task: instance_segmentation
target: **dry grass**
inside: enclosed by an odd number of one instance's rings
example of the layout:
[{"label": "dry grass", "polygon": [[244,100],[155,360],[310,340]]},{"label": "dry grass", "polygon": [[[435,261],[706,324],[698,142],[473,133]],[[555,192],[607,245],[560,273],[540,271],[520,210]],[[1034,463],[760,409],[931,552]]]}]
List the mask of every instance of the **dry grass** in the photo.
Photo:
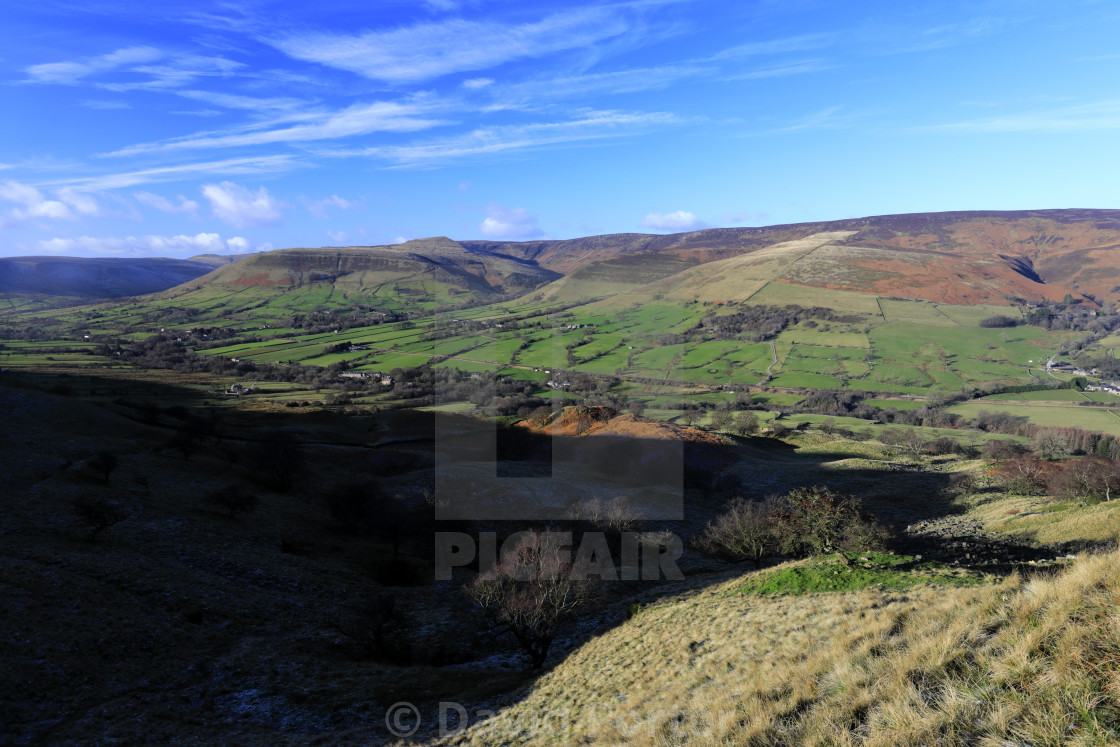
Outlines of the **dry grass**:
[{"label": "dry grass", "polygon": [[1032,496],[1010,495],[970,508],[969,514],[981,521],[990,530],[1047,544],[1070,542],[1111,542],[1120,537],[1120,501],[1103,502],[1092,505],[1063,501],[1047,496]]},{"label": "dry grass", "polygon": [[523,701],[446,742],[465,745],[524,744],[750,745],[1113,744],[1120,738],[1120,622],[1115,605],[1120,588],[1120,554],[1083,557],[1054,579],[1011,578],[996,588],[920,589],[905,593],[868,592],[765,599],[728,595],[734,583],[653,604],[621,627],[590,642],[536,684]]}]

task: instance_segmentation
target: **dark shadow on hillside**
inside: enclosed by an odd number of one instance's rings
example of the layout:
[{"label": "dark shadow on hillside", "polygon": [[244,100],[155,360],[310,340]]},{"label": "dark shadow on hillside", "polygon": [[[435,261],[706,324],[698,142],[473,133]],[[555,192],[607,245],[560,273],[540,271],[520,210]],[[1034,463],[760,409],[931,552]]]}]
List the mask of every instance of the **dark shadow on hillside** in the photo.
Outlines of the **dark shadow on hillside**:
[{"label": "dark shadow on hillside", "polygon": [[[9,584],[3,616],[31,642],[0,650],[0,667],[13,674],[0,690],[0,742],[138,741],[137,714],[151,739],[268,742],[346,728],[360,742],[383,738],[384,715],[368,705],[414,699],[425,707],[441,700],[473,704],[510,702],[531,678],[516,650],[485,635],[459,587],[473,577],[477,562],[457,567],[452,581],[436,582],[433,575],[434,532],[494,533],[498,543],[520,530],[551,528],[572,532],[577,545],[588,532],[604,532],[611,557],[619,557],[622,530],[674,533],[686,544],[679,565],[695,588],[753,568],[702,556],[687,544],[736,495],[759,497],[817,484],[862,497],[868,507],[887,516],[933,519],[953,515],[948,475],[877,462],[835,468],[836,454],[811,454],[780,441],[755,437],[726,444],[686,442],[667,449],[664,440],[597,436],[549,436],[518,427],[495,429],[493,460],[456,467],[529,483],[551,479],[561,513],[511,521],[467,517],[436,521],[437,422],[433,413],[401,410],[351,416],[334,411],[241,410],[230,404],[206,405],[208,395],[188,386],[96,378],[75,379],[33,376],[0,379],[4,519],[0,574]],[[555,641],[548,668],[589,637],[625,621],[630,604],[685,587],[661,580],[606,582],[602,609]],[[129,515],[91,543],[70,512],[69,501],[82,494],[115,502]],[[652,485],[680,491],[679,518],[643,519],[640,491]],[[632,499],[622,520],[569,511],[590,498],[616,498],[620,492]],[[260,498],[242,514],[220,501],[231,484]],[[392,595],[396,612],[381,630],[366,601]],[[90,457],[111,452],[118,464],[98,473]],[[476,433],[480,421],[459,416],[452,426]]]}]

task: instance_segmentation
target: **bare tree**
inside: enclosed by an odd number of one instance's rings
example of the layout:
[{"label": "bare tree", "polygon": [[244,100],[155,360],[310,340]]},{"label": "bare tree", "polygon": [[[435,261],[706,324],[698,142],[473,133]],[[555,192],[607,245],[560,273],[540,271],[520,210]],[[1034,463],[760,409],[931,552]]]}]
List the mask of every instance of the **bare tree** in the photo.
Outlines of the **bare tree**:
[{"label": "bare tree", "polygon": [[925,445],[925,441],[921,433],[914,429],[909,429],[905,434],[903,444],[910,453],[916,456],[920,455],[923,447]]},{"label": "bare tree", "polygon": [[577,503],[569,508],[568,517],[577,521],[583,521],[591,524],[601,531],[611,531],[617,533],[625,532],[634,528],[636,510],[629,500],[623,496],[617,496],[608,500],[597,498],[590,499]]},{"label": "bare tree", "polygon": [[1045,483],[1044,478],[1045,466],[1043,462],[1034,456],[1022,455],[1009,459],[998,471],[1008,479],[1008,490],[1019,493],[1030,494],[1043,487]]},{"label": "bare tree", "polygon": [[724,431],[729,429],[732,423],[732,415],[727,410],[717,410],[711,411],[711,427],[715,430],[720,431]]},{"label": "bare tree", "polygon": [[734,426],[734,432],[741,437],[752,435],[759,430],[759,424],[757,416],[754,412],[748,411],[742,411],[735,417]]},{"label": "bare tree", "polygon": [[1120,489],[1120,465],[1109,459],[1098,457],[1086,458],[1090,463],[1090,480],[1096,490],[1103,495],[1105,501],[1110,501],[1113,492]]},{"label": "bare tree", "polygon": [[729,502],[727,511],[708,524],[696,545],[703,551],[733,559],[752,559],[760,567],[761,560],[773,547],[775,540],[769,517],[774,509],[772,500],[757,502],[738,497]]},{"label": "bare tree", "polygon": [[541,668],[546,660],[550,645],[562,628],[591,602],[593,588],[588,580],[574,580],[565,545],[568,540],[554,532],[533,532],[525,535],[521,543],[489,571],[481,575],[466,587],[467,594],[479,606],[495,632],[511,635],[530,658],[534,669]]},{"label": "bare tree", "polygon": [[1070,455],[1073,451],[1068,437],[1059,431],[1052,429],[1042,429],[1031,439],[1031,449],[1038,456],[1048,459],[1058,459]]}]

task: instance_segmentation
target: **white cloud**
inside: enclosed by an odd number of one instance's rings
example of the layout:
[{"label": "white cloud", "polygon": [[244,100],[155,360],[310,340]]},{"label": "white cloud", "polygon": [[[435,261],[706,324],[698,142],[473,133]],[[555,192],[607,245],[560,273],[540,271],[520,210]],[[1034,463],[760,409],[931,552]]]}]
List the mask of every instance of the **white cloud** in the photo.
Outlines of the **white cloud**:
[{"label": "white cloud", "polygon": [[38,189],[15,181],[8,181],[0,184],[0,198],[24,206],[12,210],[11,215],[16,218],[31,217],[62,218],[69,218],[73,217],[68,207],[62,202],[47,200]]},{"label": "white cloud", "polygon": [[585,8],[553,14],[533,23],[515,24],[454,19],[385,31],[374,31],[353,35],[305,32],[274,40],[272,44],[290,56],[353,72],[373,79],[395,82],[413,82],[432,79],[452,73],[488,69],[513,60],[543,56],[561,51],[586,49],[597,42],[624,34],[629,26],[617,13],[607,9]]},{"label": "white cloud", "polygon": [[96,216],[100,214],[100,207],[94,198],[88,194],[76,190],[70,187],[65,187],[57,191],[57,195],[59,199],[82,215],[92,216]]},{"label": "white cloud", "polygon": [[151,47],[128,47],[107,54],[78,61],[68,61],[35,65],[25,68],[30,77],[29,82],[72,85],[93,74],[110,71],[124,66],[150,62],[160,59],[166,55],[162,51]]},{"label": "white cloud", "polygon": [[237,228],[241,228],[278,223],[282,216],[282,205],[263,187],[254,192],[242,186],[224,180],[219,184],[208,184],[202,187],[202,193],[210,203],[211,209],[217,218]]},{"label": "white cloud", "polygon": [[541,236],[542,232],[537,225],[536,218],[523,208],[507,208],[497,203],[488,204],[485,211],[487,216],[479,225],[479,229],[483,235],[489,238],[520,239],[526,239]]},{"label": "white cloud", "polygon": [[318,200],[303,200],[305,206],[311,214],[320,219],[326,219],[329,217],[327,209],[331,207],[336,207],[342,210],[348,210],[360,204],[356,201],[347,200],[336,195],[331,195],[330,197]]},{"label": "white cloud", "polygon": [[192,216],[196,215],[199,207],[198,203],[181,195],[177,196],[180,203],[176,204],[164,197],[148,192],[138,192],[133,195],[137,201],[163,212],[175,214],[186,214]]},{"label": "white cloud", "polygon": [[0,182],[0,199],[15,203],[22,206],[10,209],[9,216],[18,220],[28,218],[73,219],[79,215],[94,216],[100,214],[100,206],[91,196],[68,187],[57,190],[56,195],[58,199],[48,199],[38,188],[15,181]]},{"label": "white cloud", "polygon": [[201,133],[177,139],[133,145],[107,154],[112,157],[174,150],[242,146],[332,139],[376,132],[408,132],[445,124],[441,121],[417,116],[427,108],[421,105],[386,102],[376,102],[371,104],[357,104],[338,111],[305,115],[315,121],[272,129],[235,131],[224,133]]},{"label": "white cloud", "polygon": [[473,79],[464,80],[461,85],[470,90],[476,90],[484,88],[493,84],[494,80],[487,78],[471,78]]},{"label": "white cloud", "polygon": [[338,244],[344,244],[348,242],[349,236],[347,232],[343,231],[339,231],[327,230],[326,232],[329,238],[334,242]]},{"label": "white cloud", "polygon": [[342,150],[323,154],[346,157],[369,156],[387,159],[403,165],[412,165],[465,157],[536,148],[569,143],[630,135],[652,128],[680,122],[674,115],[665,113],[631,113],[612,111],[594,111],[586,113],[579,119],[562,122],[480,128],[466,134],[413,145],[393,146],[380,146],[356,150]]},{"label": "white cloud", "polygon": [[169,256],[174,255],[187,256],[202,253],[244,253],[249,250],[249,243],[241,237],[234,237],[226,241],[217,233],[200,233],[193,236],[184,235],[162,236],[157,235],[118,237],[100,237],[56,238],[38,241],[38,247],[41,252],[60,255],[79,254],[102,256]]},{"label": "white cloud", "polygon": [[660,231],[676,232],[694,230],[703,228],[707,225],[690,212],[680,210],[668,213],[648,213],[640,225]]}]

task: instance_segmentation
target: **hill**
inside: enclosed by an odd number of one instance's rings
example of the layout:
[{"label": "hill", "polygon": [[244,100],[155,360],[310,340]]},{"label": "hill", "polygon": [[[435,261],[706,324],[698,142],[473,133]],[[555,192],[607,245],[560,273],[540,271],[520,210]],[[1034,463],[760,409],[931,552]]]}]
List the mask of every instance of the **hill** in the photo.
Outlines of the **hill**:
[{"label": "hill", "polygon": [[221,265],[205,276],[170,291],[166,296],[190,302],[192,294],[237,291],[251,288],[265,297],[312,289],[320,291],[324,301],[336,293],[391,303],[455,303],[474,302],[531,289],[560,275],[523,259],[466,248],[444,236],[385,246],[329,248],[291,248],[246,256],[233,263]]},{"label": "hill", "polygon": [[742,594],[744,578],[701,585],[641,606],[630,621],[588,643],[537,682],[522,701],[439,745],[552,744],[561,728],[570,744],[749,744],[754,745],[1107,744],[1119,739],[1120,700],[1115,693],[1118,646],[1112,600],[1120,588],[1116,553],[1086,558],[1053,579],[1026,581],[1014,576],[998,586],[950,588],[920,587],[905,593],[883,590],[763,598]]},{"label": "hill", "polygon": [[711,229],[639,240],[636,235],[603,236],[564,242],[534,242],[489,246],[492,251],[519,252],[553,268],[569,270],[568,275],[535,297],[551,301],[633,294],[627,301],[641,301],[657,295],[683,300],[721,301],[746,299],[769,283],[956,304],[1006,304],[1010,299],[1057,300],[1065,297],[1117,300],[1120,296],[1120,266],[1114,249],[1120,245],[1120,210],[1053,210],[1001,212],[957,212],[884,216],[848,220],[754,228]]},{"label": "hill", "polygon": [[163,258],[96,258],[27,256],[21,257],[0,258],[0,294],[38,294],[87,299],[124,297],[158,292],[197,278],[212,270],[213,263],[196,258],[186,260]]},{"label": "hill", "polygon": [[218,267],[233,262],[250,255],[246,254],[233,254],[229,255],[207,254],[191,256],[187,261],[200,263],[208,265],[212,267]]}]

